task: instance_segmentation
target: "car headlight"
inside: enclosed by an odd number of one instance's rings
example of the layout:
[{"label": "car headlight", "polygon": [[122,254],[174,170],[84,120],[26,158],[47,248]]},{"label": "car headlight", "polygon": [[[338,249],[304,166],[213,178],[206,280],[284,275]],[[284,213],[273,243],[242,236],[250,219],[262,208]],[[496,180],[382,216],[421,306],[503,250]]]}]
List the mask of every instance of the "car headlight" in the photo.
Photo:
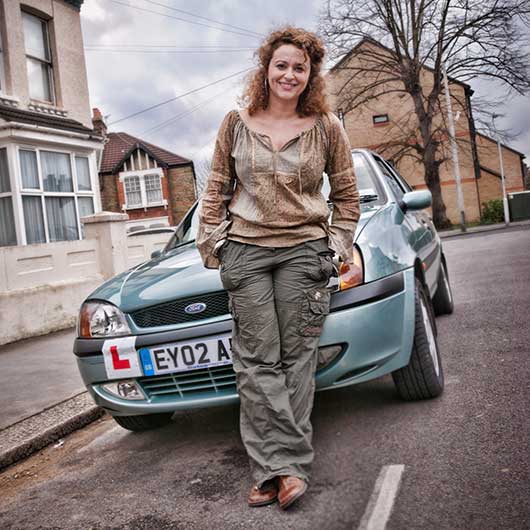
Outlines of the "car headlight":
[{"label": "car headlight", "polygon": [[359,285],[364,282],[364,269],[362,257],[360,251],[357,246],[354,246],[353,251],[353,266],[342,261],[339,266],[339,290],[342,291]]},{"label": "car headlight", "polygon": [[114,337],[117,336],[130,335],[131,331],[124,315],[117,307],[109,303],[93,301],[83,303],[80,312],[78,322],[78,337],[85,338]]}]

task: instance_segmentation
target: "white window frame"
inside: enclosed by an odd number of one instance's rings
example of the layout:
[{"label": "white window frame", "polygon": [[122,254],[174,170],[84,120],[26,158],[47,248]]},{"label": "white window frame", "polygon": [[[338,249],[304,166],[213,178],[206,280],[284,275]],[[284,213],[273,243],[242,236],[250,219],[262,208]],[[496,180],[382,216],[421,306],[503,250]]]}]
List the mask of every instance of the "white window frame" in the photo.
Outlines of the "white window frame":
[{"label": "white window frame", "polygon": [[[79,190],[77,180],[77,169],[75,161],[75,157],[84,157],[89,159],[89,170],[93,168],[89,157],[86,153],[55,148],[44,148],[20,144],[16,148],[16,160],[18,172],[18,195],[20,196],[22,233],[24,238],[24,243],[27,243],[25,222],[22,204],[22,197],[27,196],[40,197],[41,203],[46,241],[42,243],[51,243],[49,234],[46,203],[46,197],[72,197],[74,200],[74,206],[77,224],[78,240],[83,239],[82,229],[79,212],[78,198],[83,197],[88,197],[92,198],[94,212],[97,212],[97,207],[96,198],[94,190],[94,182],[90,173],[91,190]],[[41,160],[41,152],[49,152],[69,155],[69,161],[73,184],[73,192],[45,191],[43,187],[43,180]],[[20,150],[27,151],[32,151],[36,153],[39,189],[23,188],[22,169],[20,161]]]},{"label": "white window frame", "polygon": [[87,160],[89,175],[89,179],[90,189],[88,190],[80,190],[78,186],[78,188],[78,193],[82,194],[85,193],[89,193],[93,194],[93,184],[91,176],[91,168],[90,157],[87,155],[83,155],[79,153],[73,153],[73,162],[75,166],[76,174],[76,185],[79,186],[78,185],[77,174],[77,159],[79,158],[83,158]]},{"label": "white window frame", "polygon": [[[15,232],[15,245],[18,245],[19,237],[17,223],[17,215],[15,197],[15,192],[13,186],[13,182],[12,169],[10,166],[10,161],[9,150],[8,146],[4,145],[0,145],[0,151],[5,148],[7,166],[8,170],[9,184],[10,191],[4,192],[0,191],[0,199],[6,198],[10,198],[12,207],[13,215],[13,225]],[[7,248],[7,246],[0,245],[0,248]]]},{"label": "white window frame", "polygon": [[388,113],[383,113],[385,114],[377,114],[372,116],[373,124],[375,126],[386,124],[390,123],[390,119]]},{"label": "white window frame", "polygon": [[25,48],[25,42],[24,45],[24,50],[26,61],[26,69],[28,59],[47,65],[49,74],[49,88],[51,100],[43,100],[31,97],[29,93],[29,85],[28,88],[28,93],[31,100],[34,101],[51,105],[55,105],[56,99],[54,81],[54,71],[52,59],[52,53],[50,40],[49,21],[32,13],[22,10],[22,15],[26,15],[31,16],[41,21],[45,30],[45,42],[49,56],[49,60],[42,59],[29,54]]},{"label": "white window frame", "polygon": [[[119,179],[123,186],[125,200],[125,204],[122,205],[122,210],[130,210],[143,208],[145,212],[149,208],[163,206],[167,209],[167,201],[163,196],[163,189],[162,180],[164,177],[164,171],[160,168],[150,168],[152,169],[133,171],[125,171],[119,173]],[[162,201],[148,202],[147,199],[147,192],[145,182],[145,177],[157,175],[159,178]],[[125,187],[126,179],[138,176],[140,185],[141,203],[139,204],[129,204]]]}]

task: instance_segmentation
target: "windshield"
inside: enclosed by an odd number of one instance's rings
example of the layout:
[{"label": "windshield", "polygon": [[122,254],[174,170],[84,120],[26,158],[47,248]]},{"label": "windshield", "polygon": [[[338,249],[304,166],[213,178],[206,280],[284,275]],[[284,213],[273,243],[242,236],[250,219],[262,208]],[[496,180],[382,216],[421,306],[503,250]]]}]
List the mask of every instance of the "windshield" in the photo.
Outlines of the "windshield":
[{"label": "windshield", "polygon": [[[383,204],[385,198],[384,193],[369,163],[365,154],[358,152],[352,154],[359,193],[361,198],[361,211],[367,210]],[[185,217],[168,243],[165,249],[167,251],[178,246],[194,241],[197,233],[199,221],[197,202],[188,212]],[[322,190],[322,194],[328,201],[330,190],[328,176],[324,173],[324,182]]]}]

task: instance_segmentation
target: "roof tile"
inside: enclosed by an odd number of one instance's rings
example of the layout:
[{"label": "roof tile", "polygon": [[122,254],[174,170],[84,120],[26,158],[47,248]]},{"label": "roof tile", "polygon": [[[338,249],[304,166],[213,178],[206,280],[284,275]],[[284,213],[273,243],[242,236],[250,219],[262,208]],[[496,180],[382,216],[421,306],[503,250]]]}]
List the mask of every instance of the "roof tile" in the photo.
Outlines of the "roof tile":
[{"label": "roof tile", "polygon": [[100,169],[100,173],[111,173],[117,171],[130,151],[136,147],[146,150],[152,154],[158,161],[167,166],[173,166],[185,164],[192,161],[160,147],[133,136],[124,132],[112,132],[107,134],[107,142],[104,148]]}]

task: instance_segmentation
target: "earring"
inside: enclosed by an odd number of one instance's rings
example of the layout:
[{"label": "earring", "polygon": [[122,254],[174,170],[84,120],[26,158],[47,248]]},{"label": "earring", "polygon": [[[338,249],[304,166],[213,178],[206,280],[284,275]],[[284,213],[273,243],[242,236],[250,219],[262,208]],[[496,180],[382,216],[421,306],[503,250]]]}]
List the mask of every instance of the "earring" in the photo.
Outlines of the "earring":
[{"label": "earring", "polygon": [[265,95],[268,96],[268,80],[265,76],[264,83],[264,87]]}]

